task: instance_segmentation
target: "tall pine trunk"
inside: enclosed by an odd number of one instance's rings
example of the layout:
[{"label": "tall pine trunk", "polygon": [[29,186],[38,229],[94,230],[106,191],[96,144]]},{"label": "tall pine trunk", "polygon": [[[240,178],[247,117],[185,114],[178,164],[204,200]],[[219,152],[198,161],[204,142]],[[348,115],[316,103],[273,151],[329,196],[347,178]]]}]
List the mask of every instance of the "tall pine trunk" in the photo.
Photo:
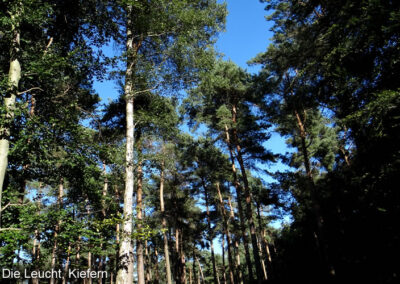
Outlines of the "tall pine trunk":
[{"label": "tall pine trunk", "polygon": [[2,208],[2,199],[3,187],[8,164],[8,156],[10,145],[10,129],[13,117],[14,117],[14,111],[16,98],[18,94],[19,82],[21,78],[21,67],[19,59],[20,53],[20,27],[19,20],[23,3],[19,2],[16,5],[18,6],[15,13],[11,15],[11,32],[13,35],[10,51],[10,61],[8,79],[8,86],[6,95],[3,101],[3,105],[5,112],[5,116],[2,118],[3,122],[0,128],[0,229],[2,226],[1,222],[2,218],[1,216]]},{"label": "tall pine trunk", "polygon": [[235,165],[234,152],[232,144],[229,133],[228,125],[225,125],[226,144],[227,144],[229,151],[231,162],[232,172],[234,185],[236,192],[238,207],[240,223],[240,227],[245,251],[245,255],[246,263],[248,269],[249,281],[250,283],[254,282],[252,265],[250,254],[248,241],[246,233],[246,229],[245,222],[242,205],[242,194],[237,174],[236,166]]},{"label": "tall pine trunk", "polygon": [[[257,282],[261,284],[264,279],[265,281],[262,270],[261,261],[258,249],[258,245],[255,226],[253,218],[252,203],[252,199],[250,190],[246,171],[243,160],[241,148],[238,137],[236,128],[234,126],[233,131],[233,138],[236,148],[236,156],[241,170],[245,191],[246,212],[246,216],[250,232],[253,251],[253,255],[255,263],[256,268]],[[232,110],[232,121],[234,125],[237,123],[237,110],[235,105],[233,105]]]},{"label": "tall pine trunk", "polygon": [[298,131],[300,136],[301,142],[301,150],[302,152],[304,165],[308,182],[308,189],[310,193],[313,209],[314,214],[316,220],[317,232],[315,232],[315,240],[317,248],[320,254],[321,260],[324,262],[330,276],[335,276],[335,270],[329,260],[327,250],[326,243],[323,232],[323,218],[321,212],[321,210],[318,193],[316,188],[312,171],[311,164],[307,147],[306,142],[307,134],[304,122],[306,114],[306,112],[304,109],[304,117],[303,119],[296,108],[294,112],[297,121]]},{"label": "tall pine trunk", "polygon": [[[61,224],[61,220],[59,219],[55,227],[54,234],[54,241],[51,256],[51,269],[55,271],[57,257],[58,245],[58,236],[60,229]],[[59,212],[61,212],[63,205],[64,186],[64,182],[62,177],[59,184],[57,200],[57,204]],[[51,278],[50,280],[50,284],[52,284],[56,283],[56,279],[55,278]]]},{"label": "tall pine trunk", "polygon": [[133,84],[134,54],[137,50],[134,43],[133,29],[131,20],[133,9],[132,5],[128,5],[126,9],[127,20],[126,23],[126,43],[127,63],[125,75],[125,85],[124,89],[126,106],[126,141],[125,174],[125,181],[124,204],[123,212],[122,233],[120,237],[119,257],[118,258],[119,262],[116,283],[119,284],[131,284],[133,279],[133,259],[132,240],[131,238],[133,226],[133,203],[134,181],[134,99]]},{"label": "tall pine trunk", "polygon": [[[139,235],[136,240],[137,267],[138,284],[145,284],[145,279],[144,260],[144,256],[143,252],[144,248],[143,244],[143,240],[140,233],[142,228],[142,224],[143,218],[142,219],[143,201],[142,199],[143,189],[142,185],[143,181],[143,175],[142,164],[143,163],[139,162],[137,170],[137,195],[136,193],[137,200],[136,204],[137,218],[137,230],[139,233]],[[138,147],[139,152],[141,147]]]},{"label": "tall pine trunk", "polygon": [[208,192],[207,188],[203,179],[202,178],[202,183],[204,191],[204,195],[206,206],[207,221],[208,233],[208,240],[210,245],[211,253],[211,258],[212,262],[213,272],[214,283],[219,283],[219,280],[217,276],[216,266],[215,259],[214,248],[213,243],[213,239],[211,227],[211,221],[209,207],[209,201]]},{"label": "tall pine trunk", "polygon": [[229,278],[231,283],[238,283],[238,281],[234,282],[234,273],[237,269],[237,266],[235,269],[234,265],[231,246],[232,245],[231,236],[229,228],[228,217],[225,209],[225,205],[222,196],[219,183],[217,183],[216,186],[219,199],[220,205],[221,214],[223,218],[223,227],[227,242],[228,257],[229,269]]},{"label": "tall pine trunk", "polygon": [[161,164],[160,183],[160,208],[162,219],[162,228],[163,236],[164,248],[165,266],[166,270],[167,284],[172,284],[171,266],[170,263],[169,254],[168,239],[166,231],[167,229],[167,224],[165,215],[164,194],[164,185],[165,179],[164,174],[165,176],[164,169],[164,162],[163,160]]}]

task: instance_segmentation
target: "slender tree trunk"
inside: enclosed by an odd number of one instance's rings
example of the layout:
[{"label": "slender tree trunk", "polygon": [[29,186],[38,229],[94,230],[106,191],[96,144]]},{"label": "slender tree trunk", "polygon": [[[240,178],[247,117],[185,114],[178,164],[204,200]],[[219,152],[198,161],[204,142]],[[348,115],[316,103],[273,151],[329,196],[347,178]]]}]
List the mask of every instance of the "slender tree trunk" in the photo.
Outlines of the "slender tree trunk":
[{"label": "slender tree trunk", "polygon": [[199,274],[201,277],[201,282],[204,284],[205,282],[205,280],[202,268],[200,263],[197,257],[195,259],[198,265],[199,269]]},{"label": "slender tree trunk", "polygon": [[[324,221],[321,212],[319,200],[317,191],[315,185],[310,160],[306,143],[307,134],[303,120],[297,110],[294,111],[301,140],[301,149],[303,156],[304,164],[308,181],[308,185],[313,206],[313,209],[316,221],[317,228],[317,232],[315,232],[315,239],[317,248],[320,253],[321,260],[324,262],[328,270],[328,274],[331,276],[335,276],[335,270],[333,266],[328,259],[328,255],[327,251],[326,244],[323,232],[323,223]],[[304,119],[305,121],[306,112],[304,109]]]},{"label": "slender tree trunk", "polygon": [[[223,223],[224,231],[227,241],[228,258],[229,268],[229,274],[230,282],[233,283],[239,283],[234,281],[235,280],[234,273],[238,271],[238,267],[234,267],[234,263],[233,261],[231,245],[232,245],[231,236],[230,232],[229,227],[228,217],[225,209],[225,205],[222,196],[219,183],[216,183],[216,186],[219,199],[220,205],[221,214],[223,218]],[[225,269],[225,264],[224,266],[224,271]]]},{"label": "slender tree trunk", "polygon": [[[55,228],[54,233],[54,240],[51,257],[51,269],[55,271],[56,264],[58,245],[57,240],[61,224],[61,219],[59,219]],[[64,185],[64,183],[63,178],[62,177],[59,184],[59,188],[57,200],[58,210],[61,211],[63,206]],[[51,278],[50,280],[50,284],[54,284],[56,282],[55,278]]]},{"label": "slender tree trunk", "polygon": [[180,268],[180,272],[181,270],[180,277],[180,284],[186,284],[186,262],[185,255],[183,247],[184,246],[183,241],[183,234],[181,230],[180,239],[181,237],[179,250]]},{"label": "slender tree trunk", "polygon": [[[151,258],[149,254],[149,249],[148,242],[149,241],[145,240],[145,244],[144,245],[145,249],[145,253],[146,265],[145,264],[146,272],[146,284],[151,283],[152,279],[152,262]],[[150,247],[150,251],[151,253],[151,249]]]},{"label": "slender tree trunk", "polygon": [[192,269],[189,265],[189,284],[193,284],[193,280]]},{"label": "slender tree trunk", "polygon": [[245,254],[246,262],[248,270],[249,280],[250,283],[254,282],[252,265],[249,248],[244,217],[242,205],[242,194],[237,174],[234,157],[234,151],[232,147],[229,130],[226,124],[225,129],[226,141],[229,151],[230,155],[232,171],[234,182],[234,186],[236,190],[237,199],[239,215],[240,223],[240,227],[242,235],[243,242],[245,250]]},{"label": "slender tree trunk", "polygon": [[192,256],[192,267],[194,279],[194,281],[197,281],[197,284],[201,283],[200,282],[199,277],[197,277],[196,264],[196,260],[195,262],[196,257],[195,253],[195,249],[193,247]]},{"label": "slender tree trunk", "polygon": [[68,248],[66,261],[64,269],[64,274],[62,278],[62,284],[66,284],[68,282],[66,282],[67,280],[69,268],[70,260],[71,245],[69,242]]},{"label": "slender tree trunk", "polygon": [[165,215],[164,194],[164,166],[164,162],[163,160],[161,165],[160,184],[160,209],[162,217],[162,229],[163,233],[164,249],[165,264],[167,281],[168,284],[172,284],[172,279],[170,263],[169,254],[168,241],[167,232],[166,234],[167,224]]},{"label": "slender tree trunk", "polygon": [[[41,244],[40,239],[40,233],[38,229],[35,229],[33,246],[32,248],[33,262],[35,270],[35,271],[39,271],[40,251]],[[36,215],[40,215],[41,205],[42,200],[41,196],[42,192],[42,184],[40,181],[37,196],[37,201],[38,210],[36,214]],[[39,284],[39,279],[37,278],[33,278],[32,280],[32,284]]]},{"label": "slender tree trunk", "polygon": [[[102,209],[103,221],[106,217],[106,200],[108,189],[108,181],[106,167],[107,167],[104,161],[102,162],[103,166],[103,173],[104,181],[102,193]],[[101,260],[99,264],[99,270],[103,271],[105,267],[103,266],[105,266],[103,257],[101,257]],[[103,278],[101,278],[97,281],[99,281],[99,284],[103,284]],[[101,242],[100,246],[103,251],[104,248],[104,244],[102,243]]]},{"label": "slender tree trunk", "polygon": [[18,6],[15,13],[11,15],[11,32],[13,35],[10,52],[10,61],[8,79],[8,87],[6,95],[3,100],[4,104],[5,116],[3,117],[5,121],[0,127],[0,229],[2,226],[1,222],[2,202],[2,196],[3,188],[6,172],[8,165],[8,156],[10,144],[10,129],[14,115],[15,101],[18,94],[19,82],[21,78],[21,67],[19,59],[20,54],[20,25],[19,20],[22,8],[23,9],[21,1],[16,4]]},{"label": "slender tree trunk", "polygon": [[[253,255],[255,263],[256,268],[257,282],[262,284],[262,280],[266,280],[263,276],[261,264],[261,260],[259,255],[257,239],[255,226],[253,218],[252,203],[252,199],[250,190],[246,171],[242,155],[241,148],[238,137],[236,128],[235,127],[232,129],[233,133],[233,138],[236,148],[236,157],[239,163],[241,170],[244,186],[245,191],[246,211],[246,215],[250,232],[252,245],[253,249]],[[235,104],[232,107],[232,121],[235,126],[237,120],[237,110]]]},{"label": "slender tree trunk", "polygon": [[222,259],[222,269],[223,283],[226,284],[227,284],[226,272],[225,265],[225,233],[222,233],[221,243]]},{"label": "slender tree trunk", "polygon": [[159,257],[157,247],[158,246],[154,245],[155,262],[154,268],[155,272],[154,275],[155,273],[154,280],[154,284],[158,284],[160,280],[159,272],[158,261]]},{"label": "slender tree trunk", "polygon": [[[266,238],[266,234],[261,218],[261,207],[260,203],[256,201],[257,209],[258,229],[259,233],[260,247],[261,252],[259,254],[263,256],[262,263],[266,280],[268,276],[268,273],[271,277],[272,265],[272,261],[271,256],[269,250],[268,243]],[[266,268],[265,261],[263,260],[267,260],[269,268]]]},{"label": "slender tree trunk", "polygon": [[[143,220],[142,215],[143,206],[142,193],[143,195],[142,181],[143,177],[142,164],[143,163],[139,162],[137,170],[137,195],[136,193],[137,200],[137,204],[136,208],[137,214],[137,231],[141,233]],[[143,240],[140,235],[136,240],[137,267],[138,284],[145,284],[145,274],[144,265],[143,244]],[[138,147],[139,152],[141,147]]]},{"label": "slender tree trunk", "polygon": [[134,177],[134,103],[133,84],[134,52],[134,43],[131,16],[133,10],[132,5],[128,5],[126,12],[127,16],[126,31],[126,38],[127,66],[125,74],[125,87],[124,87],[126,106],[126,136],[125,183],[124,202],[123,215],[122,234],[120,242],[119,255],[119,262],[116,283],[119,284],[131,284],[130,266],[131,268],[133,263],[132,243],[131,238],[133,226],[133,207]]},{"label": "slender tree trunk", "polygon": [[[88,258],[87,260],[88,270],[90,270],[91,272],[92,268],[92,254],[89,250],[88,254]],[[89,277],[87,280],[87,282],[88,284],[92,284],[92,278]]]},{"label": "slender tree trunk", "polygon": [[213,271],[214,283],[219,283],[219,279],[217,278],[217,274],[216,267],[214,249],[213,244],[213,240],[211,226],[211,221],[209,207],[209,201],[207,188],[205,184],[203,177],[202,179],[202,183],[204,191],[204,195],[206,206],[207,221],[208,231],[208,239],[210,246],[211,252],[211,256]]}]

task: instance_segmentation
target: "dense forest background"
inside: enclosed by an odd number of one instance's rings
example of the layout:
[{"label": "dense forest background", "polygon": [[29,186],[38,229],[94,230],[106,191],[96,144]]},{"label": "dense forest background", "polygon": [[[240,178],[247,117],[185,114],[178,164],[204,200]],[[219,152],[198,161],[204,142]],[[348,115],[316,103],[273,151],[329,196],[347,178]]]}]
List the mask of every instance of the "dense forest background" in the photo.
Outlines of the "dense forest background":
[{"label": "dense forest background", "polygon": [[[213,0],[67,0],[8,0],[0,2],[0,268],[32,272],[62,270],[63,278],[30,279],[28,283],[190,283],[398,283],[400,270],[396,261],[399,249],[398,217],[400,213],[399,177],[400,167],[400,1],[379,0],[263,0],[267,19],[272,25],[273,38],[263,53],[253,55],[249,62],[262,68],[253,74],[224,59],[213,46],[224,28],[227,12],[226,4]],[[117,81],[120,97],[103,105],[93,88],[94,81]],[[276,154],[264,146],[275,132],[286,139],[287,153]],[[107,278],[68,279],[68,270],[107,271]],[[104,54],[104,47],[111,45],[118,51],[114,57]],[[23,279],[7,279],[2,273],[1,283],[20,283]],[[277,171],[271,169],[278,164],[286,165]]]}]

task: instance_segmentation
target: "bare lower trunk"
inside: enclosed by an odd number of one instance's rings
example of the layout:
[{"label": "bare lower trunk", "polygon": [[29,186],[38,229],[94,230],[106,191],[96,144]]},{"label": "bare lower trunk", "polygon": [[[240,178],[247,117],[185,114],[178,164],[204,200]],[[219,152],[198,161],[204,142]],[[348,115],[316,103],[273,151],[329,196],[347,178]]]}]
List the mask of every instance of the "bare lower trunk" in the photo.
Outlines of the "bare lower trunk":
[{"label": "bare lower trunk", "polygon": [[[241,268],[240,270],[241,264],[239,248],[239,242],[237,238],[235,237],[234,239],[234,243],[235,259],[236,260],[235,265],[235,269],[237,272],[237,278],[239,283],[242,284],[243,284],[243,278]],[[228,202],[230,210],[230,219],[234,220],[234,211],[230,197],[228,197]]]},{"label": "bare lower trunk", "polygon": [[154,268],[154,284],[158,284],[160,280],[158,264],[158,252],[157,247],[155,244],[154,246],[155,263]]},{"label": "bare lower trunk", "polygon": [[[57,224],[54,231],[54,240],[51,257],[51,269],[55,271],[56,264],[58,245],[57,240],[61,224],[61,220],[58,220]],[[62,177],[59,186],[59,188],[57,200],[58,210],[62,210],[63,204],[64,187],[63,186],[63,179]],[[50,279],[50,284],[54,284],[56,281],[55,277]]]},{"label": "bare lower trunk", "polygon": [[[91,270],[92,266],[92,254],[89,250],[88,255],[88,270]],[[92,284],[92,278],[89,277],[87,280],[87,282],[88,284]]]},{"label": "bare lower trunk", "polygon": [[222,237],[221,249],[222,253],[222,273],[223,283],[226,284],[227,284],[226,274],[225,263],[225,235],[223,232]]},{"label": "bare lower trunk", "polygon": [[326,244],[325,239],[323,235],[323,218],[321,212],[319,200],[318,195],[314,181],[310,160],[306,143],[307,133],[305,128],[304,121],[306,116],[306,112],[304,109],[304,118],[302,118],[296,109],[294,112],[297,122],[298,129],[301,141],[301,149],[303,156],[303,160],[308,180],[308,187],[313,205],[313,209],[316,221],[317,229],[315,233],[315,238],[316,246],[319,251],[322,262],[324,262],[330,276],[335,276],[335,271],[334,267],[330,263],[328,257]]},{"label": "bare lower trunk", "polygon": [[[146,265],[145,264],[146,270],[146,284],[151,283],[152,279],[152,262],[151,258],[149,254],[149,248],[147,240],[146,239],[144,245],[145,249],[145,253]],[[150,250],[151,252],[151,247]]]},{"label": "bare lower trunk", "polygon": [[197,262],[199,269],[199,274],[201,277],[201,282],[204,283],[205,283],[205,281],[203,271],[200,263],[198,259],[197,258],[196,256],[195,261]]},{"label": "bare lower trunk", "polygon": [[216,267],[214,250],[213,243],[212,232],[211,227],[211,223],[209,207],[208,193],[207,188],[203,179],[202,178],[202,183],[204,191],[204,195],[206,207],[207,220],[208,232],[208,239],[211,251],[211,258],[212,262],[213,272],[214,283],[219,283],[219,278],[218,280],[217,274]]},{"label": "bare lower trunk", "polygon": [[166,271],[167,282],[168,284],[172,284],[172,279],[170,263],[169,254],[168,240],[166,230],[167,224],[165,215],[164,196],[164,161],[162,161],[160,179],[160,209],[162,217],[162,228],[163,234],[164,248],[164,252]]},{"label": "bare lower trunk", "polygon": [[[143,176],[142,167],[141,163],[139,163],[137,171],[137,176],[138,174],[137,181],[137,208],[136,206],[137,214],[137,231],[140,233],[142,229],[142,220],[143,222],[142,213],[142,192],[143,194],[142,187],[142,180]],[[139,236],[136,240],[137,267],[138,283],[139,284],[145,284],[144,258],[143,253],[143,239],[141,238],[141,234],[139,234]]]},{"label": "bare lower trunk", "polygon": [[122,231],[119,250],[119,262],[116,283],[119,284],[131,284],[131,272],[133,261],[132,242],[131,240],[133,224],[133,209],[134,175],[134,107],[133,84],[133,80],[134,42],[133,37],[131,16],[132,12],[132,5],[128,5],[126,13],[127,13],[128,17],[126,25],[126,35],[127,39],[126,43],[127,61],[127,66],[125,76],[125,89],[124,87],[126,106],[126,144],[125,173],[125,184],[124,201]]},{"label": "bare lower trunk", "polygon": [[239,213],[240,225],[245,252],[246,263],[248,269],[249,281],[250,283],[254,282],[252,265],[249,248],[244,217],[242,205],[242,194],[239,182],[238,180],[234,157],[234,150],[233,150],[227,125],[225,125],[225,129],[226,141],[229,151],[230,155],[232,171],[236,193]]},{"label": "bare lower trunk", "polygon": [[[255,226],[253,218],[252,203],[252,199],[247,176],[246,170],[245,168],[238,136],[236,128],[232,128],[233,136],[233,140],[236,147],[236,157],[239,163],[242,175],[244,186],[245,192],[244,190],[245,195],[246,207],[246,216],[249,228],[250,233],[254,259],[256,268],[257,282],[260,283],[265,280],[263,276],[261,264],[261,260],[259,255],[257,238]],[[235,126],[237,119],[237,110],[235,104],[232,107],[232,121]]]},{"label": "bare lower trunk", "polygon": [[[238,270],[238,268],[234,266],[231,247],[232,244],[230,231],[229,228],[229,221],[228,223],[229,218],[227,215],[225,208],[225,204],[223,200],[220,188],[220,184],[218,183],[217,182],[216,186],[219,198],[221,214],[223,218],[223,223],[224,233],[226,237],[227,241],[228,258],[229,268],[229,274],[230,282],[232,283],[236,283],[234,280],[234,272]],[[224,273],[225,271],[225,264],[224,266]],[[224,245],[223,248],[224,250]]]},{"label": "bare lower trunk", "polygon": [[70,258],[71,246],[69,243],[68,247],[67,256],[64,269],[64,274],[62,278],[62,283],[65,284],[67,283],[68,272],[69,270]]},{"label": "bare lower trunk", "polygon": [[[40,252],[41,243],[40,240],[40,233],[38,229],[35,229],[33,246],[32,249],[33,262],[35,270],[35,271],[39,272]],[[38,210],[36,214],[37,215],[41,214],[40,213],[41,207],[41,196],[42,190],[41,192],[42,187],[42,183],[39,183],[39,188],[37,194],[37,202]],[[32,280],[32,284],[39,284],[39,279],[37,278],[33,278]]]},{"label": "bare lower trunk", "polygon": [[2,195],[6,171],[8,166],[8,157],[10,142],[9,143],[10,129],[14,115],[15,102],[17,94],[18,94],[19,82],[21,78],[21,67],[19,59],[20,45],[20,30],[19,21],[22,5],[19,1],[15,14],[11,14],[11,32],[13,35],[10,52],[10,61],[8,79],[8,87],[6,95],[3,100],[4,104],[5,115],[1,118],[4,121],[0,128],[0,228],[2,227],[1,223],[2,201]]}]

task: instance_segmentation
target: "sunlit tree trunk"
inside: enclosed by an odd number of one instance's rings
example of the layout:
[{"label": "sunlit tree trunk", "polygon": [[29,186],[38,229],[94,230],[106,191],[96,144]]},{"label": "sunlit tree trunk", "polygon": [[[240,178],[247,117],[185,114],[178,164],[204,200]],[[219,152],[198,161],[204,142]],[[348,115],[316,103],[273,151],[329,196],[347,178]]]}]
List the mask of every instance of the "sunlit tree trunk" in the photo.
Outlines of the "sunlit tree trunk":
[{"label": "sunlit tree trunk", "polygon": [[167,227],[167,224],[165,215],[164,194],[164,185],[165,179],[164,174],[165,176],[164,169],[164,162],[163,160],[161,164],[160,183],[160,209],[162,217],[162,229],[163,233],[164,251],[165,263],[167,282],[168,284],[172,284],[172,279],[170,262],[169,255],[168,239],[166,231]]},{"label": "sunlit tree trunk", "polygon": [[240,227],[242,235],[243,243],[245,251],[246,264],[248,269],[249,282],[254,282],[252,265],[249,248],[244,217],[242,205],[242,194],[237,174],[236,166],[235,165],[234,152],[232,144],[229,133],[228,125],[225,125],[226,144],[227,144],[229,151],[231,162],[232,171],[233,177],[233,181],[236,192],[238,207],[240,223]]},{"label": "sunlit tree trunk", "polygon": [[20,23],[19,23],[23,7],[21,2],[19,0],[16,4],[16,10],[10,15],[11,27],[11,32],[13,35],[10,52],[10,61],[8,77],[8,86],[6,94],[3,100],[3,104],[5,115],[2,119],[4,121],[0,127],[0,229],[2,226],[1,221],[3,185],[4,185],[5,176],[8,165],[8,156],[10,145],[10,129],[14,115],[15,102],[18,94],[19,82],[21,78],[20,49]]},{"label": "sunlit tree trunk", "polygon": [[[239,243],[237,238],[235,236],[234,241],[235,258],[236,260],[235,265],[235,269],[237,272],[237,276],[238,282],[242,284],[243,282],[243,278],[241,268],[240,270],[241,264],[239,248]],[[231,200],[230,196],[228,196],[228,203],[230,210],[230,217],[228,217],[232,220],[234,220],[235,216],[234,215],[234,211]]]},{"label": "sunlit tree trunk", "polygon": [[[141,233],[143,220],[142,216],[143,204],[142,196],[143,192],[142,184],[143,180],[143,175],[142,164],[143,163],[139,162],[137,170],[137,192],[136,196],[137,200],[136,206],[137,216],[137,231]],[[145,284],[145,274],[144,265],[143,244],[143,240],[140,233],[136,240],[137,267],[138,284]],[[140,147],[138,147],[138,151],[140,151]]]},{"label": "sunlit tree trunk", "polygon": [[132,15],[132,5],[128,5],[126,12],[127,16],[126,29],[126,41],[127,65],[125,75],[125,85],[124,89],[126,105],[126,141],[125,174],[125,181],[124,204],[123,212],[122,233],[120,241],[119,254],[119,262],[116,283],[119,284],[131,284],[132,277],[130,271],[132,267],[133,261],[132,242],[131,238],[133,226],[133,203],[134,181],[134,100],[133,87],[134,49],[134,38],[131,19]]},{"label": "sunlit tree trunk", "polygon": [[[58,236],[60,229],[61,224],[61,220],[60,218],[57,222],[54,232],[54,241],[51,256],[51,269],[55,271],[57,257],[58,243]],[[64,183],[63,178],[61,178],[58,190],[57,205],[60,213],[63,207]],[[50,279],[50,284],[54,284],[56,281],[55,277]]]},{"label": "sunlit tree trunk", "polygon": [[[253,218],[252,201],[251,193],[249,187],[247,175],[243,160],[241,147],[239,141],[236,129],[234,126],[233,131],[233,138],[236,148],[236,157],[239,163],[242,175],[244,186],[245,192],[244,190],[245,195],[246,209],[246,217],[248,224],[250,232],[251,239],[253,250],[253,255],[255,263],[256,268],[257,280],[258,283],[262,283],[262,280],[267,280],[264,279],[261,265],[261,260],[259,254],[257,238],[256,234],[256,230]],[[232,121],[235,126],[237,121],[237,110],[235,104],[232,107]]]},{"label": "sunlit tree trunk", "polygon": [[[39,271],[40,253],[41,244],[40,239],[40,233],[38,229],[35,229],[33,245],[32,250],[33,262],[35,269],[35,271]],[[41,205],[42,200],[41,196],[42,192],[42,184],[40,181],[39,186],[37,193],[37,201],[36,201],[38,208],[37,215],[40,215]],[[37,278],[33,278],[32,280],[32,284],[39,284],[39,279]]]},{"label": "sunlit tree trunk", "polygon": [[217,183],[216,186],[219,199],[221,213],[223,218],[223,221],[224,233],[226,237],[227,241],[228,258],[229,268],[229,275],[230,281],[231,283],[235,283],[234,278],[234,274],[235,270],[237,272],[238,267],[234,267],[231,245],[232,245],[231,236],[229,228],[228,217],[225,209],[225,205],[222,196],[219,183]]},{"label": "sunlit tree trunk", "polygon": [[202,178],[202,183],[204,191],[204,195],[206,207],[207,220],[208,232],[208,239],[210,246],[211,252],[211,256],[213,271],[214,283],[219,283],[219,280],[217,276],[216,266],[215,259],[214,248],[213,243],[213,239],[211,227],[211,221],[209,207],[209,200],[207,188],[203,179]]}]

